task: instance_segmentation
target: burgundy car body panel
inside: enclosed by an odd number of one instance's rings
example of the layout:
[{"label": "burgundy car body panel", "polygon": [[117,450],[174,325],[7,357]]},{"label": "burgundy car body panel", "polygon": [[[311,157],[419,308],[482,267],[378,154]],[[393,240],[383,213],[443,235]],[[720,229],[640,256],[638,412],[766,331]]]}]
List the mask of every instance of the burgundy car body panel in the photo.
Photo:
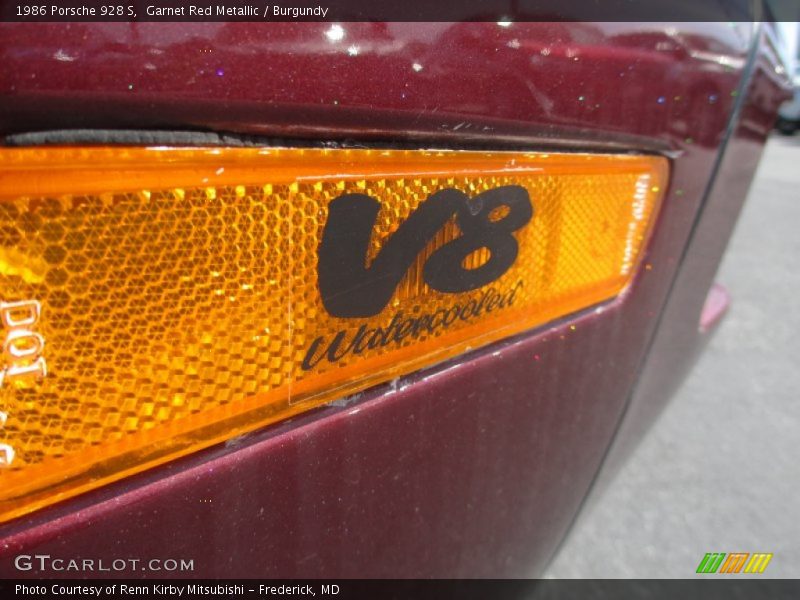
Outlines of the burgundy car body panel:
[{"label": "burgundy car body panel", "polygon": [[[348,404],[331,405],[1,526],[0,575],[37,577],[43,573],[14,571],[10,557],[21,553],[76,557],[181,557],[195,560],[195,572],[180,575],[285,577],[524,576],[539,573],[564,536],[592,484],[632,394],[655,333],[680,326],[684,340],[697,345],[698,318],[719,255],[703,264],[702,249],[728,235],[732,221],[724,197],[743,198],[765,135],[765,117],[780,98],[777,84],[748,77],[748,53],[755,43],[749,25],[517,23],[505,28],[493,23],[346,24],[342,43],[329,42],[325,24],[104,24],[0,25],[0,132],[9,135],[57,129],[158,129],[232,132],[299,140],[404,143],[421,146],[564,148],[661,152],[671,157],[671,181],[642,269],[629,289],[616,301],[371,390]],[[744,83],[763,87],[764,96],[734,114]],[[677,382],[684,368],[649,362],[658,377]],[[628,417],[641,405],[662,407],[662,398],[647,404],[649,384],[640,385]],[[720,165],[716,162],[733,114],[737,121],[734,138]],[[719,183],[703,203],[717,166],[721,175],[736,167],[738,176]],[[650,422],[657,409],[644,409],[636,428]],[[660,332],[652,351],[666,353]],[[675,279],[669,310],[661,315]]]},{"label": "burgundy car body panel", "polygon": [[741,68],[747,43],[746,24],[735,27],[679,24],[667,33],[663,26],[639,24],[519,23],[505,29],[493,23],[353,23],[344,25],[344,39],[334,43],[325,35],[331,24],[184,23],[6,24],[1,27],[0,128],[4,133],[69,128],[129,128],[206,129],[325,140],[346,138],[395,140],[419,138],[438,141],[531,144],[533,137],[578,148],[589,145],[666,148],[691,135],[696,145],[715,147],[731,108],[740,69],[718,63],[720,57]]},{"label": "burgundy car body panel", "polygon": [[702,208],[662,317],[662,323],[658,330],[624,421],[617,434],[614,446],[605,464],[599,487],[604,488],[664,408],[710,339],[731,301],[725,289],[712,283],[745,199],[768,136],[774,125],[777,108],[789,89],[778,75],[780,62],[766,30],[742,106],[730,125],[731,133],[720,161],[718,171]]}]

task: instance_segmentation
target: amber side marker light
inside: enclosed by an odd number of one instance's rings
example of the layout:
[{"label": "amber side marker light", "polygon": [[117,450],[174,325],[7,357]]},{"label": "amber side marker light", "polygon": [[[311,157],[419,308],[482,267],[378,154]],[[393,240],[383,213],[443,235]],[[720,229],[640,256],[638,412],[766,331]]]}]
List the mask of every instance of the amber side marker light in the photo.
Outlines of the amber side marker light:
[{"label": "amber side marker light", "polygon": [[0,520],[6,520],[208,446],[616,296],[631,281],[666,184],[667,160],[652,156],[438,151],[203,148],[49,148],[0,150],[0,334],[4,338],[0,384]]}]

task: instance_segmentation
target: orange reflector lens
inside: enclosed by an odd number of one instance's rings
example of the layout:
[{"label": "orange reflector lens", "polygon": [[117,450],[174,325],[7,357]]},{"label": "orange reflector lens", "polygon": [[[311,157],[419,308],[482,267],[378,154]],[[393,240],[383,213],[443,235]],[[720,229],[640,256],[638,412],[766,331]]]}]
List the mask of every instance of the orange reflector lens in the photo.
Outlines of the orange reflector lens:
[{"label": "orange reflector lens", "polygon": [[434,151],[114,148],[0,149],[0,334],[3,338],[0,403],[0,519],[5,520],[409,372],[614,297],[630,282],[666,183],[667,162],[651,156]]}]

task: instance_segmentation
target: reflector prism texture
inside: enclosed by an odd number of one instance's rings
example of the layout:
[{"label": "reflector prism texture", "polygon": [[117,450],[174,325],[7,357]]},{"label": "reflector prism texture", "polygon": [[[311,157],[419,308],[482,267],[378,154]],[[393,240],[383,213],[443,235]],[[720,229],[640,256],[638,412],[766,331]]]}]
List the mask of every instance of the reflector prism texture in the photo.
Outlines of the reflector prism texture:
[{"label": "reflector prism texture", "polygon": [[[4,343],[3,385],[0,389],[0,487],[0,518],[8,519],[242,433],[614,297],[630,282],[667,180],[667,162],[661,157],[494,152],[207,148],[203,149],[109,148],[7,149],[0,151],[0,295]],[[482,216],[483,242],[458,265],[466,277],[492,260],[495,236],[510,236],[504,246],[513,260],[493,281],[459,294],[432,289],[424,267],[443,247],[466,234],[456,213],[428,239],[400,277],[388,303],[372,317],[343,317],[330,314],[320,293],[318,251],[326,230],[329,203],[347,194],[360,194],[380,204],[359,269],[367,269],[409,217],[443,190],[457,190],[466,200],[505,186],[523,187],[533,213],[516,230],[496,233],[510,210],[504,205]],[[480,202],[471,202],[469,210],[481,216]]]}]

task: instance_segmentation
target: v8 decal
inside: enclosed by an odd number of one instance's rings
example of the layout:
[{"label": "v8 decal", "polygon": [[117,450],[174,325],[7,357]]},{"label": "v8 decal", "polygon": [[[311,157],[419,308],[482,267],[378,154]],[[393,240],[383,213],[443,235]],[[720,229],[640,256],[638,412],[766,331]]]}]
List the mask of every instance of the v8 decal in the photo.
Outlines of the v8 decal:
[{"label": "v8 decal", "polygon": [[[527,190],[520,186],[502,186],[479,194],[471,199],[464,193],[455,189],[444,189],[433,194],[416,208],[385,243],[369,267],[366,266],[367,250],[381,203],[366,194],[344,194],[329,204],[329,213],[318,252],[318,283],[324,307],[332,315],[338,317],[369,317],[380,313],[387,305],[398,284],[419,254],[448,221],[455,215],[461,235],[436,250],[425,263],[423,273],[424,282],[435,290],[445,293],[461,293],[479,288],[497,279],[513,265],[518,253],[518,244],[512,233],[527,224],[533,216],[533,210]],[[491,256],[484,264],[474,269],[465,268],[462,261],[479,248],[487,248]],[[489,217],[495,209],[503,206],[509,209],[502,218],[494,219]]]}]

